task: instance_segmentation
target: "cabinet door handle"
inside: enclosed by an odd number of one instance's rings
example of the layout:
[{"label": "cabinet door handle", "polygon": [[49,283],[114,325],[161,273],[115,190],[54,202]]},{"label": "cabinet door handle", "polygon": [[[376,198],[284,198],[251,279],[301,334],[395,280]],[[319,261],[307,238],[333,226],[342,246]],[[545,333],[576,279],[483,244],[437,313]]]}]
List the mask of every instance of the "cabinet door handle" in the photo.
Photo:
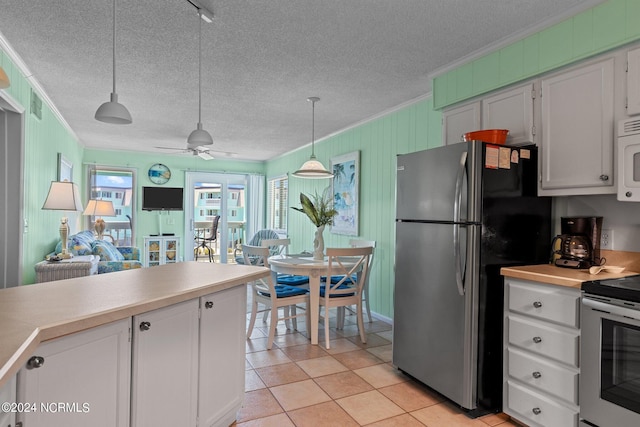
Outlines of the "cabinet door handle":
[{"label": "cabinet door handle", "polygon": [[141,331],[146,331],[150,329],[152,323],[145,321],[140,323],[139,327]]},{"label": "cabinet door handle", "polygon": [[599,179],[602,181],[607,181],[609,180],[609,176],[604,174],[603,174],[599,176]]},{"label": "cabinet door handle", "polygon": [[538,336],[534,337],[533,336],[533,341],[534,343],[538,343],[542,342],[542,338]]},{"label": "cabinet door handle", "polygon": [[34,369],[42,367],[45,361],[44,357],[38,356],[34,356],[27,360],[26,367],[28,369]]},{"label": "cabinet door handle", "polygon": [[541,308],[543,304],[539,301],[535,301],[534,303],[533,301],[533,307],[537,308]]},{"label": "cabinet door handle", "polygon": [[537,379],[541,377],[541,373],[538,371],[536,371],[532,373],[532,376]]},{"label": "cabinet door handle", "polygon": [[205,308],[209,309],[213,308],[213,302],[211,301],[206,301],[205,304]]},{"label": "cabinet door handle", "polygon": [[535,415],[539,415],[542,412],[540,408],[536,407],[532,409],[532,411]]}]

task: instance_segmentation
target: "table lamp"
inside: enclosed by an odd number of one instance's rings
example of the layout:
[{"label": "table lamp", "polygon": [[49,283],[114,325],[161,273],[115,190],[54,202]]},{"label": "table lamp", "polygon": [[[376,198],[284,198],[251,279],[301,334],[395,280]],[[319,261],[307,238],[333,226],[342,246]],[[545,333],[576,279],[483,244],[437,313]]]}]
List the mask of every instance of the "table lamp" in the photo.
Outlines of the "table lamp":
[{"label": "table lamp", "polygon": [[104,231],[106,227],[105,221],[100,217],[105,216],[116,216],[114,208],[112,202],[107,200],[97,200],[93,199],[89,200],[86,208],[82,215],[96,217],[94,225],[94,229],[97,235],[99,240],[102,240],[103,238]]},{"label": "table lamp", "polygon": [[[82,204],[79,195],[78,189],[75,183],[67,181],[57,182],[59,181],[52,181],[48,194],[42,209],[47,210],[78,211],[82,211]],[[57,255],[61,258],[68,259],[73,256],[67,251],[67,240],[69,233],[68,218],[63,216],[61,220],[61,224],[59,229],[62,246],[62,252]]]}]

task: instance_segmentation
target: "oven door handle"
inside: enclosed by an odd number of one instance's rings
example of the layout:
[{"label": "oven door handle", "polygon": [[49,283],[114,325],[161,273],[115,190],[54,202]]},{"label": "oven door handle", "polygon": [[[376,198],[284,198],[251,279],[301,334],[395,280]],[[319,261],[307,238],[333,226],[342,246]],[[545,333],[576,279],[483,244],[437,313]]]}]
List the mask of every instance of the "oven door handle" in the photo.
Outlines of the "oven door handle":
[{"label": "oven door handle", "polygon": [[609,303],[606,303],[594,300],[587,297],[582,297],[582,303],[583,305],[597,311],[604,312],[614,315],[632,319],[635,320],[640,321],[640,311],[623,307]]}]

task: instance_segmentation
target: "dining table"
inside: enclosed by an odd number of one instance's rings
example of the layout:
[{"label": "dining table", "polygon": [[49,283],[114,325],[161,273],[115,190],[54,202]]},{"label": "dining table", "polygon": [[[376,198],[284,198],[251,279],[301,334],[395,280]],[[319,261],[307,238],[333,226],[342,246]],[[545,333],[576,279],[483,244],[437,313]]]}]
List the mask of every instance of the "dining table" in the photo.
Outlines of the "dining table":
[{"label": "dining table", "polygon": [[[325,256],[323,260],[315,260],[312,254],[282,254],[269,257],[268,262],[272,271],[279,274],[304,275],[309,276],[309,283],[310,301],[308,309],[310,316],[310,323],[309,328],[311,336],[311,344],[318,345],[318,333],[321,277],[326,276],[329,270],[329,265],[328,258]],[[345,258],[341,257],[341,263],[344,267],[351,268],[358,262],[357,256],[352,262]]]}]

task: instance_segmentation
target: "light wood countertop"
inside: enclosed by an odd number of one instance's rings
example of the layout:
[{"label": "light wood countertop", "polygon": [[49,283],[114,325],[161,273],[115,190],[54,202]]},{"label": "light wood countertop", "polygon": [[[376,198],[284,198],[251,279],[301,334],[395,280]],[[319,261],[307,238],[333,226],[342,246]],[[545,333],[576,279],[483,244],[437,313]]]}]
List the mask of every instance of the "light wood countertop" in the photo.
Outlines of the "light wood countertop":
[{"label": "light wood countertop", "polygon": [[16,287],[0,290],[0,387],[31,357],[40,342],[56,338],[160,308],[244,284],[270,274],[270,269],[262,267],[209,263],[184,262],[147,268],[138,269]]},{"label": "light wood countertop", "polygon": [[582,270],[558,267],[548,264],[536,265],[510,267],[505,267],[501,268],[501,274],[508,277],[546,283],[580,289],[582,283],[586,281],[618,278],[638,274],[638,273],[625,270],[621,273],[616,274],[603,271],[596,275],[589,274],[588,270]]}]

